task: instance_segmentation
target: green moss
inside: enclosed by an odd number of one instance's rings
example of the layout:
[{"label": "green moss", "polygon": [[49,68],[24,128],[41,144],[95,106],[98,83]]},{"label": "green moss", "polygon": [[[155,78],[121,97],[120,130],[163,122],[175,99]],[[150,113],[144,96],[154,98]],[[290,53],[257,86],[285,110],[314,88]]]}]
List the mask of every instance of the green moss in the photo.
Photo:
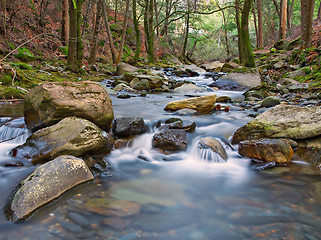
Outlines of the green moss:
[{"label": "green moss", "polygon": [[4,75],[0,80],[1,84],[4,86],[8,86],[12,85],[12,78],[14,78],[10,75]]},{"label": "green moss", "polygon": [[26,48],[19,48],[18,51],[18,53],[14,55],[17,58],[22,61],[25,61],[26,62],[35,60],[35,58],[33,54]]},{"label": "green moss", "polygon": [[62,54],[67,56],[68,54],[68,46],[60,46],[58,49]]},{"label": "green moss", "polygon": [[23,99],[24,97],[24,92],[23,94],[20,90],[13,87],[0,87],[0,98],[3,99]]},{"label": "green moss", "polygon": [[32,69],[32,66],[29,65],[25,63],[21,62],[16,62],[18,63],[14,63],[10,64],[13,65],[11,66],[17,69],[29,70]]}]

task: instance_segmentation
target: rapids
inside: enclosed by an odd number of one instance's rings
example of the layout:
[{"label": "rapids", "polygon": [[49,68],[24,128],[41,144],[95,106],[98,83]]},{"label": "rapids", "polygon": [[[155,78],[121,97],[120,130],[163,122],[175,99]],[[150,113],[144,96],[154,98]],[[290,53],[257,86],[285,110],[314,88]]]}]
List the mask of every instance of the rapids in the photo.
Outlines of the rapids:
[{"label": "rapids", "polygon": [[[5,207],[18,183],[35,168],[23,159],[17,159],[9,157],[9,151],[16,146],[22,144],[30,134],[25,127],[21,111],[21,104],[0,106],[0,207],[0,239],[118,239],[122,240],[139,239],[193,239],[197,240],[230,239],[321,239],[321,203],[321,177],[312,164],[296,161],[288,165],[264,171],[258,171],[253,168],[250,160],[238,155],[236,146],[231,146],[228,142],[234,131],[251,120],[251,110],[243,110],[236,104],[221,104],[231,107],[229,112],[218,111],[207,115],[185,116],[177,116],[162,109],[170,101],[186,98],[185,94],[196,96],[201,96],[214,93],[218,96],[229,96],[235,101],[242,99],[242,92],[222,91],[213,91],[206,86],[213,80],[201,76],[189,79],[204,87],[200,92],[183,92],[148,94],[146,98],[134,97],[127,99],[119,99],[112,95],[115,117],[142,117],[149,126],[149,131],[129,141],[126,147],[114,150],[111,154],[103,156],[104,166],[96,166],[101,170],[95,172],[95,180],[76,187],[48,205],[40,209],[24,222],[15,224],[7,221]],[[158,131],[155,124],[171,117],[195,121],[197,125],[196,130],[189,135],[190,143],[187,150],[168,154],[152,148],[151,140],[154,133]],[[120,216],[110,211],[114,206],[104,206],[93,211],[94,207],[88,208],[89,202],[110,199],[127,201],[127,205],[120,206],[121,210],[131,209],[135,206],[136,214]],[[218,139],[223,145],[228,155],[226,162],[208,149],[197,149],[197,143],[200,138],[209,136]]]}]

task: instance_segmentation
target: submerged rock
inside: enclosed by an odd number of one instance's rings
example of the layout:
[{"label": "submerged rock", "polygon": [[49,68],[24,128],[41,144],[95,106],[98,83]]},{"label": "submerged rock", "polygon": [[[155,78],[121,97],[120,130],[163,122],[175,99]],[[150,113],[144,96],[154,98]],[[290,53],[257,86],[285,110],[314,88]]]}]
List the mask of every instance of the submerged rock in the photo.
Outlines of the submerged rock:
[{"label": "submerged rock", "polygon": [[239,149],[238,151],[240,155],[247,157],[261,160],[267,162],[275,162],[279,164],[284,164],[290,162],[293,156],[293,150],[291,146],[287,142],[277,139],[261,139],[259,140],[254,140],[244,141],[240,142]]},{"label": "submerged rock", "polygon": [[120,137],[127,137],[144,133],[147,131],[147,127],[143,119],[142,118],[126,117],[123,117],[115,119],[112,130],[113,130],[114,135]]},{"label": "submerged rock", "polygon": [[288,105],[281,105],[276,106],[261,114],[235,132],[232,138],[232,143],[235,144],[243,140],[265,138],[287,138],[296,140],[297,139],[303,139],[315,137],[321,135],[321,107],[303,107]]},{"label": "submerged rock", "polygon": [[215,139],[211,137],[204,137],[199,140],[198,147],[201,149],[210,149],[214,152],[219,154],[224,160],[227,160],[228,158],[227,154],[224,148],[221,144],[220,142]]},{"label": "submerged rock", "polygon": [[139,213],[141,208],[140,204],[139,204],[135,202],[126,200],[109,198],[93,198],[95,199],[90,199],[85,202],[85,209],[88,211],[96,213],[101,215],[108,216],[112,216],[125,217],[135,215]]},{"label": "submerged rock", "polygon": [[185,131],[181,129],[169,129],[158,133],[154,134],[152,144],[154,148],[158,148],[164,150],[171,150],[175,151],[180,150],[184,150],[187,148],[188,142],[187,135]]},{"label": "submerged rock", "polygon": [[164,109],[166,111],[176,111],[182,109],[192,109],[202,113],[208,113],[212,111],[213,111],[216,100],[216,95],[208,95],[210,96],[197,97],[171,102],[166,105]]},{"label": "submerged rock", "polygon": [[92,123],[87,120],[74,117],[69,117],[50,127],[39,130],[31,135],[24,144],[13,149],[10,154],[16,157],[21,157],[29,159],[35,164],[41,162],[52,160],[60,155],[65,154],[77,156],[81,156],[89,152],[95,153],[100,152],[109,153],[113,144],[113,139],[108,134]]},{"label": "submerged rock", "polygon": [[93,82],[64,82],[62,83],[46,83],[36,87],[26,94],[24,106],[24,115],[26,124],[29,130],[35,131],[52,125],[67,117],[76,116],[86,119],[94,123],[105,131],[110,131],[111,126],[114,115],[113,114],[112,102],[106,90],[98,84]]},{"label": "submerged rock", "polygon": [[58,197],[66,191],[79,184],[93,179],[93,176],[83,160],[72,156],[61,156],[49,162],[38,167],[24,180],[20,183],[21,187],[16,193],[11,204],[12,216],[12,220],[15,221],[21,220],[25,218],[38,208]]}]

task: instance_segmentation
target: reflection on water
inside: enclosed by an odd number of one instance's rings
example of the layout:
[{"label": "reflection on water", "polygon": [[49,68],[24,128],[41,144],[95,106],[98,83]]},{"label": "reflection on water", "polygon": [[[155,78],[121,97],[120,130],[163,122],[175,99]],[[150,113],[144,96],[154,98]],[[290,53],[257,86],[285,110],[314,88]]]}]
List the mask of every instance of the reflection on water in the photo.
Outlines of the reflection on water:
[{"label": "reflection on water", "polygon": [[[168,101],[184,98],[183,94],[176,93],[170,99],[168,94],[157,94],[144,98],[119,99],[112,97],[116,116],[142,116],[151,127],[149,132],[135,138],[124,148],[116,150],[104,157],[107,168],[104,172],[97,172],[95,181],[81,185],[69,191],[49,205],[41,209],[25,222],[17,224],[8,223],[3,212],[0,213],[0,239],[119,239],[123,240],[138,239],[202,239],[206,240],[219,239],[321,239],[320,225],[321,221],[321,178],[312,165],[298,161],[286,166],[259,172],[252,169],[250,160],[239,156],[235,146],[229,146],[228,140],[236,129],[250,120],[246,112],[238,111],[232,104],[230,113],[220,112],[208,115],[181,117],[197,123],[196,131],[190,134],[191,143],[186,151],[168,154],[152,148],[151,142],[153,134],[157,129],[152,128],[155,122],[174,116],[162,110]],[[0,205],[2,209],[10,195],[21,179],[34,169],[22,160],[12,159],[8,154],[12,148],[24,142],[29,133],[23,125],[23,118],[0,118],[0,186],[1,190]],[[196,151],[198,138],[211,136],[221,141],[228,155],[228,161],[203,161],[206,159],[218,157],[210,152]],[[241,93],[223,92],[224,95],[239,97]],[[19,165],[20,160],[23,166]]]}]

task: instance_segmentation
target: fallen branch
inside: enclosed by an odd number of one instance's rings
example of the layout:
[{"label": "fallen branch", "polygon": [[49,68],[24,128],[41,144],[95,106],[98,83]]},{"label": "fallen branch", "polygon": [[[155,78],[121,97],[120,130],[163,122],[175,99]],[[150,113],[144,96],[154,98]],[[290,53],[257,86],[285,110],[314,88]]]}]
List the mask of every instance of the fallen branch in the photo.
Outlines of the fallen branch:
[{"label": "fallen branch", "polygon": [[20,48],[34,39],[40,36],[47,35],[49,35],[49,33],[41,33],[43,34],[39,34],[35,36],[27,41],[23,43],[13,50],[7,54],[4,58],[0,60],[0,64],[9,56],[14,52]]}]

